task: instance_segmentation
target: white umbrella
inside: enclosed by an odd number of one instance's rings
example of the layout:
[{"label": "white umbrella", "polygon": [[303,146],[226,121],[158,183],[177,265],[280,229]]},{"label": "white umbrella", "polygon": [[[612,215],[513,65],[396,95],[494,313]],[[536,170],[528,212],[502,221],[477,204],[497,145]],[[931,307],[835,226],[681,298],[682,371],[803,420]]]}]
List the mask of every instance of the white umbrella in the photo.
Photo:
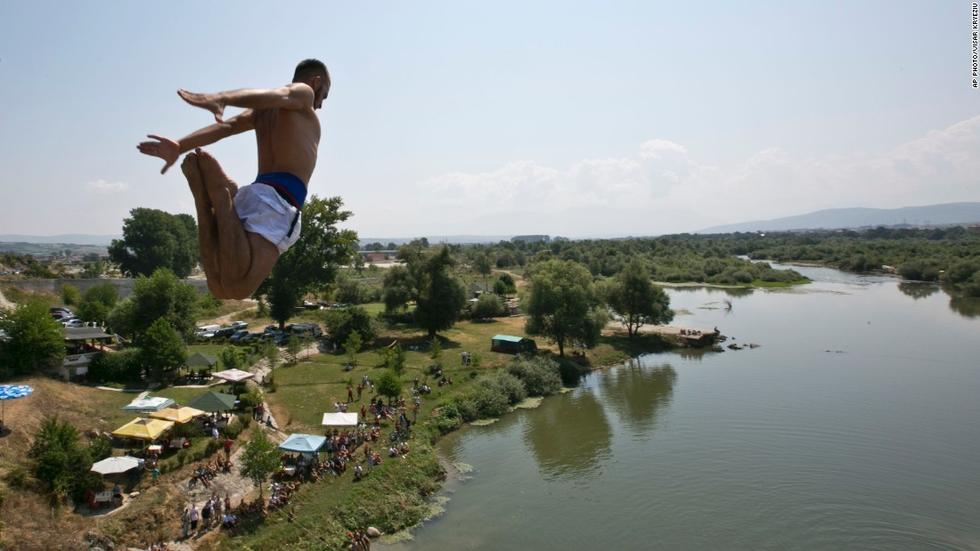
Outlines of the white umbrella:
[{"label": "white umbrella", "polygon": [[321,424],[324,426],[328,426],[353,427],[358,425],[358,413],[354,412],[349,413],[324,413]]},{"label": "white umbrella", "polygon": [[108,457],[92,465],[91,471],[100,474],[105,475],[122,473],[138,467],[144,462],[140,459],[129,456]]}]

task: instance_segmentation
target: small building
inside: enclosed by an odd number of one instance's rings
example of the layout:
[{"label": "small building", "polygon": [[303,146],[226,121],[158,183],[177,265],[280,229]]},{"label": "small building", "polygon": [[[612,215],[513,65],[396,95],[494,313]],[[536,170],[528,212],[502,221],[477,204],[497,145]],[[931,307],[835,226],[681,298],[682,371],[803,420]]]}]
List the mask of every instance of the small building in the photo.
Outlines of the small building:
[{"label": "small building", "polygon": [[91,362],[105,350],[106,345],[111,344],[114,336],[107,333],[100,327],[82,327],[78,328],[63,328],[66,351],[62,364],[57,369],[57,374],[66,380],[76,379],[85,375]]},{"label": "small building", "polygon": [[366,263],[370,264],[380,262],[390,262],[396,260],[398,251],[396,250],[362,250],[357,252]]},{"label": "small building", "polygon": [[497,352],[514,354],[525,353],[534,353],[537,349],[535,340],[524,337],[498,334],[493,337],[491,341],[491,351]]}]

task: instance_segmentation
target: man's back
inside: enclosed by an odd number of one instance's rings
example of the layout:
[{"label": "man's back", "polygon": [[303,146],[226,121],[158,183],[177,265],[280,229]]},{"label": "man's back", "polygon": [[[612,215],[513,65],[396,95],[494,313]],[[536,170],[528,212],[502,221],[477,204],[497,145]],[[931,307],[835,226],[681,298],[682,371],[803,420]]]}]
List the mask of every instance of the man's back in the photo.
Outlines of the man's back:
[{"label": "man's back", "polygon": [[285,172],[293,174],[308,185],[316,164],[320,130],[319,120],[312,109],[289,110],[285,109],[256,110],[254,116],[256,137],[258,152],[258,173]]}]

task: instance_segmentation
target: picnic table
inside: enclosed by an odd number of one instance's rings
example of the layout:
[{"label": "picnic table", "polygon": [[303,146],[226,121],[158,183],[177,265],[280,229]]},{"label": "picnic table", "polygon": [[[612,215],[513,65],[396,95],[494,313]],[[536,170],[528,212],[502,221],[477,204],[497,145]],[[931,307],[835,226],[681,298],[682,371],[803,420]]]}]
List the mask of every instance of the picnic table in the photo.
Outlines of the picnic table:
[{"label": "picnic table", "polygon": [[96,493],[93,498],[93,503],[95,507],[101,507],[111,503],[113,498],[112,490],[107,490],[100,492]]}]

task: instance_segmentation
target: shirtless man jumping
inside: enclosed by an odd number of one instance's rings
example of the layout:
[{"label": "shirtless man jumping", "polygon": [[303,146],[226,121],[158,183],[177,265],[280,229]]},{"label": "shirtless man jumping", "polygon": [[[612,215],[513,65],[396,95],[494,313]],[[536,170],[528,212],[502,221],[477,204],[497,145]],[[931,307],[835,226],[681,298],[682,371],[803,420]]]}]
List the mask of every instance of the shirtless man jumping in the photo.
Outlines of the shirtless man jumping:
[{"label": "shirtless man jumping", "polygon": [[[268,276],[279,256],[299,239],[301,210],[307,194],[307,187],[316,163],[321,128],[314,110],[320,108],[329,91],[330,79],[326,66],[318,60],[308,59],[298,64],[291,84],[271,89],[244,89],[202,95],[179,89],[179,96],[188,103],[213,113],[216,123],[196,131],[177,141],[155,135],[137,146],[139,152],[165,160],[161,175],[173,165],[181,154],[193,151],[185,157],[182,167],[196,204],[201,256],[210,292],[217,298],[244,299],[251,295]],[[249,130],[255,130],[258,152],[258,175],[254,183],[240,188],[228,178],[216,160],[201,147]],[[225,106],[246,108],[239,115],[223,121]]]}]

